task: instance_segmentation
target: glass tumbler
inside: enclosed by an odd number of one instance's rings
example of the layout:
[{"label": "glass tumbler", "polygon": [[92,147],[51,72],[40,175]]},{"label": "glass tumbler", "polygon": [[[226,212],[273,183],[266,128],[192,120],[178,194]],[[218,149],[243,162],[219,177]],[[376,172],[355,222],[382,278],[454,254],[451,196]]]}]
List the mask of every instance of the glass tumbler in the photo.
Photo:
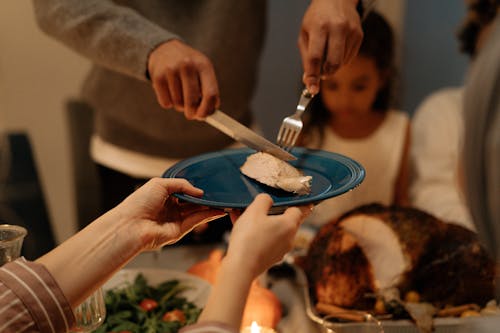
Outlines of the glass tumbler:
[{"label": "glass tumbler", "polygon": [[27,234],[27,230],[23,227],[16,225],[4,224],[0,224],[0,266],[14,260],[20,256],[22,246],[24,239]]},{"label": "glass tumbler", "polygon": [[94,330],[104,323],[106,314],[106,310],[102,287],[98,289],[91,295],[82,303],[73,310],[75,317],[76,321],[75,325],[72,330],[72,332],[89,332]]}]

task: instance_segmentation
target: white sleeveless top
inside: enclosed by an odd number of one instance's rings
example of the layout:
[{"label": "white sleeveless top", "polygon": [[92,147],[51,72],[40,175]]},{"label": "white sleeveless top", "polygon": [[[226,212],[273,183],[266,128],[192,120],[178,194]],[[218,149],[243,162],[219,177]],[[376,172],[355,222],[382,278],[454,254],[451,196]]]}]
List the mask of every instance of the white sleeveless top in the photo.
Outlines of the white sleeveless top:
[{"label": "white sleeveless top", "polygon": [[307,222],[316,226],[320,226],[339,216],[345,212],[361,205],[376,202],[388,205],[393,203],[395,184],[399,173],[409,119],[406,113],[391,110],[387,112],[385,119],[381,124],[369,137],[357,139],[348,139],[340,137],[327,127],[324,133],[324,141],[320,147],[311,144],[310,148],[316,148],[341,154],[356,160],[366,169],[366,175],[364,181],[355,189],[337,197],[326,200],[315,207]]}]

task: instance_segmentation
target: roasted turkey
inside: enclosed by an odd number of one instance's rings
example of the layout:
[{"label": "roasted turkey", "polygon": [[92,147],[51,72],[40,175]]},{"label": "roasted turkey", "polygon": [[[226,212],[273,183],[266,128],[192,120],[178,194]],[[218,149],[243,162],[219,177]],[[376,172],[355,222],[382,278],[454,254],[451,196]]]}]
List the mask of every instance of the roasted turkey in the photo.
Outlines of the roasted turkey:
[{"label": "roasted turkey", "polygon": [[371,309],[375,300],[373,295],[389,288],[398,288],[402,296],[410,290],[419,292],[422,301],[431,303],[438,307],[471,303],[483,305],[494,297],[494,282],[495,264],[480,244],[475,233],[457,225],[446,223],[422,211],[412,208],[388,207],[377,204],[372,204],[360,207],[323,226],[312,241],[306,256],[301,262],[317,302],[335,305],[347,308]]}]

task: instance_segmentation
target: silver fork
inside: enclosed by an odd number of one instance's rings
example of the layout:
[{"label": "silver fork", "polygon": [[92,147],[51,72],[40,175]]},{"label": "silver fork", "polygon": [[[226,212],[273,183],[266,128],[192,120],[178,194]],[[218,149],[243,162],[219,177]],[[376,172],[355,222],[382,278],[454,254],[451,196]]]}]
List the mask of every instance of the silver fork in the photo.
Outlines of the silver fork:
[{"label": "silver fork", "polygon": [[277,137],[277,144],[286,150],[290,150],[295,144],[303,127],[303,123],[301,117],[308,105],[313,96],[307,89],[304,89],[300,97],[295,113],[291,115],[284,118]]}]

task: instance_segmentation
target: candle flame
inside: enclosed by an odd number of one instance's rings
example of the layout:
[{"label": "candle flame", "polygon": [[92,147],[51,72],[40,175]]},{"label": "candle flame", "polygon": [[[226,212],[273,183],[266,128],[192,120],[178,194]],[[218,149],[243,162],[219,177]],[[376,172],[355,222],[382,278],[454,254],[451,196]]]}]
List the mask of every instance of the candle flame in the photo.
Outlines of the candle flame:
[{"label": "candle flame", "polygon": [[260,327],[257,323],[256,321],[252,321],[251,326],[251,333],[260,333],[261,331]]}]

